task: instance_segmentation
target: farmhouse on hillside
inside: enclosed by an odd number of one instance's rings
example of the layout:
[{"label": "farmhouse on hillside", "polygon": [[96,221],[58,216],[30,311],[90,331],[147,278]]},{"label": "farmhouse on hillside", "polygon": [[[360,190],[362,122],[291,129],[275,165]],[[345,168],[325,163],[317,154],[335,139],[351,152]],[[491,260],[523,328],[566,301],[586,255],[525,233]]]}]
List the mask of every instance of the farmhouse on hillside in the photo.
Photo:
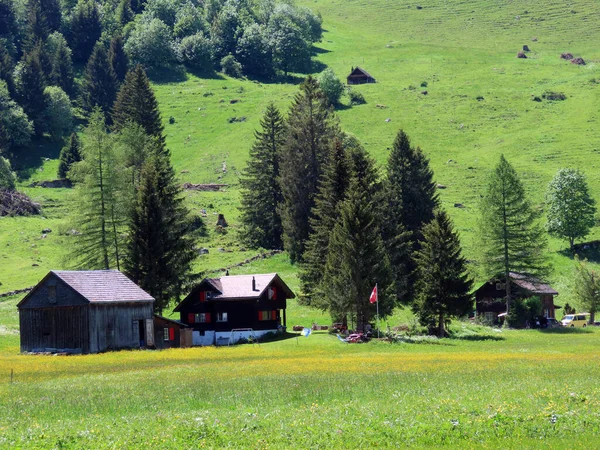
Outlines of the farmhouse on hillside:
[{"label": "farmhouse on hillside", "polygon": [[374,83],[376,82],[375,78],[371,76],[368,72],[363,69],[359,67],[352,67],[351,72],[347,78],[347,84],[350,85],[370,83]]},{"label": "farmhouse on hillside", "polygon": [[[555,310],[561,307],[554,304],[554,297],[559,293],[547,284],[537,279],[525,276],[524,274],[510,272],[509,280],[511,284],[511,290],[513,298],[527,299],[536,296],[540,298],[542,305],[542,315],[547,318],[555,318]],[[506,314],[506,280],[502,277],[500,278],[493,278],[485,283],[475,291],[476,305],[476,312],[477,316],[484,316],[489,322],[497,322],[499,314]]]},{"label": "farmhouse on hillside", "polygon": [[155,299],[117,270],[98,270],[96,271],[50,271],[18,304],[20,328],[21,351],[66,351],[70,352],[93,353],[116,349],[154,346],[153,303]]},{"label": "farmhouse on hillside", "polygon": [[181,321],[193,329],[192,338],[194,345],[226,345],[243,339],[258,338],[268,333],[286,330],[286,300],[296,296],[276,273],[233,276],[226,275],[219,278],[205,278],[174,310],[180,313]]}]

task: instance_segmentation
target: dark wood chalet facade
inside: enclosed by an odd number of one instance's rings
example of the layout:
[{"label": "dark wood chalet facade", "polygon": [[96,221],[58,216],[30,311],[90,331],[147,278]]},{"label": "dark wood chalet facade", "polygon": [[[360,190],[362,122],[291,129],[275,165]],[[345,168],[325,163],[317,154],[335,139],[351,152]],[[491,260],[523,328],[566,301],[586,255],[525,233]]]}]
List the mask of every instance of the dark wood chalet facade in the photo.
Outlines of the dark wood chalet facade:
[{"label": "dark wood chalet facade", "polygon": [[[536,296],[540,298],[542,305],[542,315],[547,318],[555,318],[555,310],[561,307],[554,305],[554,298],[559,293],[547,284],[537,279],[526,276],[522,274],[511,272],[509,278],[511,285],[511,297],[525,299]],[[477,316],[484,316],[488,321],[493,322],[498,321],[498,315],[506,312],[506,304],[505,277],[494,278],[485,283],[475,291],[476,305],[476,312]]]},{"label": "dark wood chalet facade", "polygon": [[253,337],[258,338],[266,333],[280,331],[286,328],[286,307],[287,299],[296,297],[276,273],[266,274],[231,276],[204,279],[174,310],[180,313],[180,321],[192,328],[193,345],[225,345]]},{"label": "dark wood chalet facade", "polygon": [[187,325],[175,320],[170,319],[159,315],[154,315],[154,325],[155,349],[184,348],[192,346],[192,330]]},{"label": "dark wood chalet facade", "polygon": [[139,348],[154,345],[153,305],[154,299],[119,271],[110,270],[98,271],[51,271],[18,304],[20,328],[21,351],[66,351],[92,353],[125,348]]},{"label": "dark wood chalet facade", "polygon": [[352,85],[370,83],[374,83],[376,82],[375,78],[371,76],[368,72],[363,69],[359,67],[353,67],[350,74],[347,77],[347,84]]}]

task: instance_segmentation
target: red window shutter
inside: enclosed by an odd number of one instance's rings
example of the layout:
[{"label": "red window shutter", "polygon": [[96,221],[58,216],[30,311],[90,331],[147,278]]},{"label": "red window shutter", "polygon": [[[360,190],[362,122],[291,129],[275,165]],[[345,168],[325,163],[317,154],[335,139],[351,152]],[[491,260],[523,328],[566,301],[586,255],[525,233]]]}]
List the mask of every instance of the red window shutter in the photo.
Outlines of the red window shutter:
[{"label": "red window shutter", "polygon": [[205,321],[206,323],[210,323],[211,321],[211,314],[209,313],[205,313]]},{"label": "red window shutter", "polygon": [[174,328],[169,328],[169,340],[174,341],[175,339],[175,332]]},{"label": "red window shutter", "polygon": [[273,286],[272,289],[272,299],[275,300],[276,300],[277,296],[277,291],[275,286]]},{"label": "red window shutter", "polygon": [[195,321],[195,315],[192,313],[188,313],[188,323],[194,323]]},{"label": "red window shutter", "polygon": [[205,291],[201,291],[200,294],[200,301],[203,302],[206,300],[206,293]]},{"label": "red window shutter", "polygon": [[271,320],[276,320],[276,316],[277,312],[278,311],[274,310],[271,313]]},{"label": "red window shutter", "polygon": [[259,321],[263,320],[262,317],[263,317],[262,312],[263,311],[258,311],[258,319]]}]

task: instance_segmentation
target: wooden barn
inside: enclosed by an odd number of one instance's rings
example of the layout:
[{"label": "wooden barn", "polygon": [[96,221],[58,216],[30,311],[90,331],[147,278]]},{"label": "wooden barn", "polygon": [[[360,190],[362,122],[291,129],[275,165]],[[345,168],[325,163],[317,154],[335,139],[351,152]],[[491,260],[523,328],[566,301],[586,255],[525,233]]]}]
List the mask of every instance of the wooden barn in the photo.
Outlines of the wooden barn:
[{"label": "wooden barn", "polygon": [[155,347],[157,349],[180,348],[192,347],[192,331],[187,325],[175,320],[154,314],[154,325]]},{"label": "wooden barn", "polygon": [[[555,318],[555,310],[561,307],[554,305],[554,297],[558,295],[557,291],[547,284],[535,278],[528,277],[523,274],[511,272],[509,278],[511,285],[512,298],[526,299],[536,296],[540,298],[542,305],[542,315],[547,318]],[[476,305],[476,314],[484,317],[491,322],[497,321],[499,314],[506,313],[506,281],[504,277],[491,279],[485,283],[475,291]]]},{"label": "wooden barn", "polygon": [[363,69],[359,67],[352,67],[351,72],[347,77],[347,84],[352,85],[370,83],[376,83],[375,78],[371,76],[368,72]]},{"label": "wooden barn", "polygon": [[51,271],[17,305],[19,311],[21,351],[60,351],[94,353],[116,349],[150,347],[154,345],[153,305],[154,299],[119,271],[111,270],[97,271]]},{"label": "wooden barn", "polygon": [[258,338],[268,333],[286,330],[286,300],[296,296],[276,273],[266,274],[246,275],[204,279],[174,310],[180,313],[181,321],[193,329],[192,337],[194,345],[225,345],[236,342],[241,339]]}]

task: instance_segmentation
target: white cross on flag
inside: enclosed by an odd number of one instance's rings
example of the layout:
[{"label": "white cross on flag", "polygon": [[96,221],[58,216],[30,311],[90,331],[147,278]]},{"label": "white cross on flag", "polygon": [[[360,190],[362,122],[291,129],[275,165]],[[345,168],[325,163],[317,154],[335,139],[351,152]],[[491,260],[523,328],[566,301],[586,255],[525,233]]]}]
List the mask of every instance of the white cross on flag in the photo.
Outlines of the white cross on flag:
[{"label": "white cross on flag", "polygon": [[369,300],[371,304],[376,303],[377,303],[378,299],[377,285],[376,285],[373,290],[370,296]]}]

